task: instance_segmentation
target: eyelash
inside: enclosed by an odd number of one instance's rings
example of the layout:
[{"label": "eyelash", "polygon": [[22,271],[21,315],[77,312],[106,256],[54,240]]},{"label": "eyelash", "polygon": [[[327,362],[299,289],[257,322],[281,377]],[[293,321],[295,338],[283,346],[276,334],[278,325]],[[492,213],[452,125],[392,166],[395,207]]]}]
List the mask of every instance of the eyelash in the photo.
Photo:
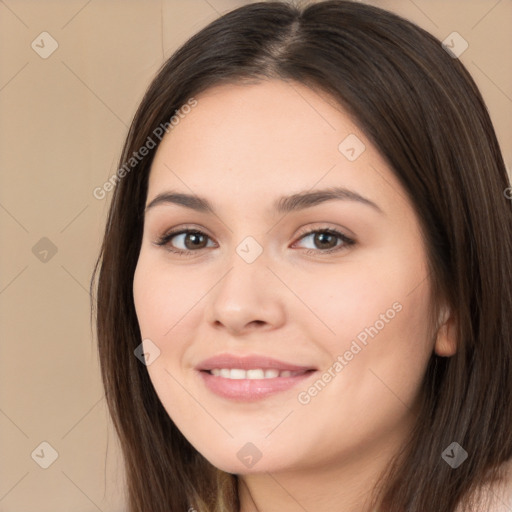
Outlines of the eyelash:
[{"label": "eyelash", "polygon": [[[320,233],[326,233],[338,237],[344,243],[333,248],[324,250],[320,249],[305,249],[306,254],[330,254],[341,251],[357,242],[353,239],[348,237],[344,234],[332,228],[322,228],[303,232],[299,235],[299,241],[310,235]],[[176,236],[183,234],[194,234],[203,235],[210,239],[210,237],[203,232],[194,228],[183,227],[176,230],[169,232],[158,238],[155,244],[158,246],[166,246],[168,251],[181,256],[190,256],[199,250],[185,250],[172,248],[169,242]]]}]

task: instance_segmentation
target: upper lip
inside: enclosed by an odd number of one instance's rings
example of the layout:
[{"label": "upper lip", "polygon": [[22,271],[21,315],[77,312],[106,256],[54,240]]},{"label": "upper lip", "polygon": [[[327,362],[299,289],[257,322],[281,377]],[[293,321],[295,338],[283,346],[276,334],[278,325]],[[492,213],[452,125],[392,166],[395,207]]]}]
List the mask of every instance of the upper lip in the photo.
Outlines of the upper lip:
[{"label": "upper lip", "polygon": [[294,371],[315,370],[315,368],[310,366],[304,366],[293,364],[262,355],[237,355],[226,353],[222,353],[204,360],[199,363],[196,367],[197,370],[206,371],[214,369],[242,369],[246,370],[255,369],[277,369],[281,371]]}]

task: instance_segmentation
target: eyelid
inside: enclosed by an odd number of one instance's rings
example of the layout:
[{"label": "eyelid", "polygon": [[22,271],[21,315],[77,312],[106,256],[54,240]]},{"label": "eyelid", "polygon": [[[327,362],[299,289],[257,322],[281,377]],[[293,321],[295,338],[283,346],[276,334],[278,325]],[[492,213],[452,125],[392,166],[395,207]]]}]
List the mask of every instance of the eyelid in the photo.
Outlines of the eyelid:
[{"label": "eyelid", "polygon": [[337,232],[349,239],[357,240],[356,235],[352,231],[347,228],[343,226],[333,225],[326,221],[327,222],[317,222],[311,223],[304,227],[300,228],[298,233],[295,237],[299,238],[317,231],[332,231]]},{"label": "eyelid", "polygon": [[328,255],[334,253],[342,252],[351,246],[355,245],[357,242],[356,237],[352,235],[348,235],[339,228],[334,228],[323,224],[322,226],[305,228],[297,235],[297,241],[293,243],[292,247],[293,247],[302,240],[317,233],[328,233],[336,237],[343,242],[342,243],[332,248],[323,250],[319,249],[311,249],[305,248],[304,251],[308,254]]},{"label": "eyelid", "polygon": [[186,224],[165,231],[162,235],[157,235],[157,239],[153,243],[159,246],[164,245],[173,238],[181,234],[186,233],[195,232],[207,236],[211,240],[213,240],[213,237],[209,235],[207,231],[204,228]]}]

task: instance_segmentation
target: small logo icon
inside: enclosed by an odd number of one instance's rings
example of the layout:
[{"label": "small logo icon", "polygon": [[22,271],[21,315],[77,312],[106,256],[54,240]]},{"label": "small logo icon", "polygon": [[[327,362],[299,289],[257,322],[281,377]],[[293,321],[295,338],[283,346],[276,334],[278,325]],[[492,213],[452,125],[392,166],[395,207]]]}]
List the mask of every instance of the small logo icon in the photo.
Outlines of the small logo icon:
[{"label": "small logo icon", "polygon": [[353,162],[364,152],[366,148],[364,144],[359,137],[354,134],[350,134],[339,144],[338,148],[339,152],[345,156],[349,161]]},{"label": "small logo icon", "polygon": [[252,443],[248,441],[237,453],[237,457],[246,467],[251,468],[260,460],[262,456],[262,452]]},{"label": "small logo icon", "polygon": [[45,237],[42,237],[32,248],[32,252],[41,262],[46,263],[57,253],[57,246],[54,245],[52,241]]},{"label": "small logo icon", "polygon": [[58,453],[48,442],[44,441],[37,446],[31,454],[31,457],[41,468],[46,469],[52,465],[57,459],[59,455]]},{"label": "small logo icon", "polygon": [[260,256],[263,251],[263,249],[259,243],[251,236],[247,236],[237,247],[236,250],[237,254],[249,264],[253,262]]},{"label": "small logo icon", "polygon": [[468,457],[468,453],[456,442],[453,442],[444,450],[441,456],[451,467],[455,469],[461,465]]},{"label": "small logo icon", "polygon": [[148,366],[154,362],[160,355],[160,350],[156,344],[152,340],[148,339],[144,339],[141,344],[137,346],[137,347],[134,351],[135,356],[144,364]]},{"label": "small logo icon", "polygon": [[32,41],[31,46],[32,48],[41,58],[46,59],[50,57],[59,46],[56,40],[47,32],[43,31]]},{"label": "small logo icon", "polygon": [[442,47],[449,53],[452,58],[458,58],[469,46],[468,42],[461,36],[458,32],[454,31],[445,38],[442,42]]}]

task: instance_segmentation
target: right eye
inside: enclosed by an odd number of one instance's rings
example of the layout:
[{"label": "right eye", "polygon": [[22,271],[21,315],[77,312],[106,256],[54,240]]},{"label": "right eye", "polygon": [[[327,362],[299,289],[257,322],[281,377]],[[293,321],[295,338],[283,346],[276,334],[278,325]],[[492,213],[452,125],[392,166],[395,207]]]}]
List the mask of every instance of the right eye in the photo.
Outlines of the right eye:
[{"label": "right eye", "polygon": [[[160,237],[155,243],[156,245],[164,247],[171,252],[182,256],[186,256],[190,255],[194,252],[198,252],[198,250],[206,248],[203,243],[206,240],[210,237],[200,230],[194,229],[180,228],[167,233]],[[176,242],[172,242],[173,239],[177,239],[179,244],[184,244],[184,248],[176,248],[175,246]]]}]

